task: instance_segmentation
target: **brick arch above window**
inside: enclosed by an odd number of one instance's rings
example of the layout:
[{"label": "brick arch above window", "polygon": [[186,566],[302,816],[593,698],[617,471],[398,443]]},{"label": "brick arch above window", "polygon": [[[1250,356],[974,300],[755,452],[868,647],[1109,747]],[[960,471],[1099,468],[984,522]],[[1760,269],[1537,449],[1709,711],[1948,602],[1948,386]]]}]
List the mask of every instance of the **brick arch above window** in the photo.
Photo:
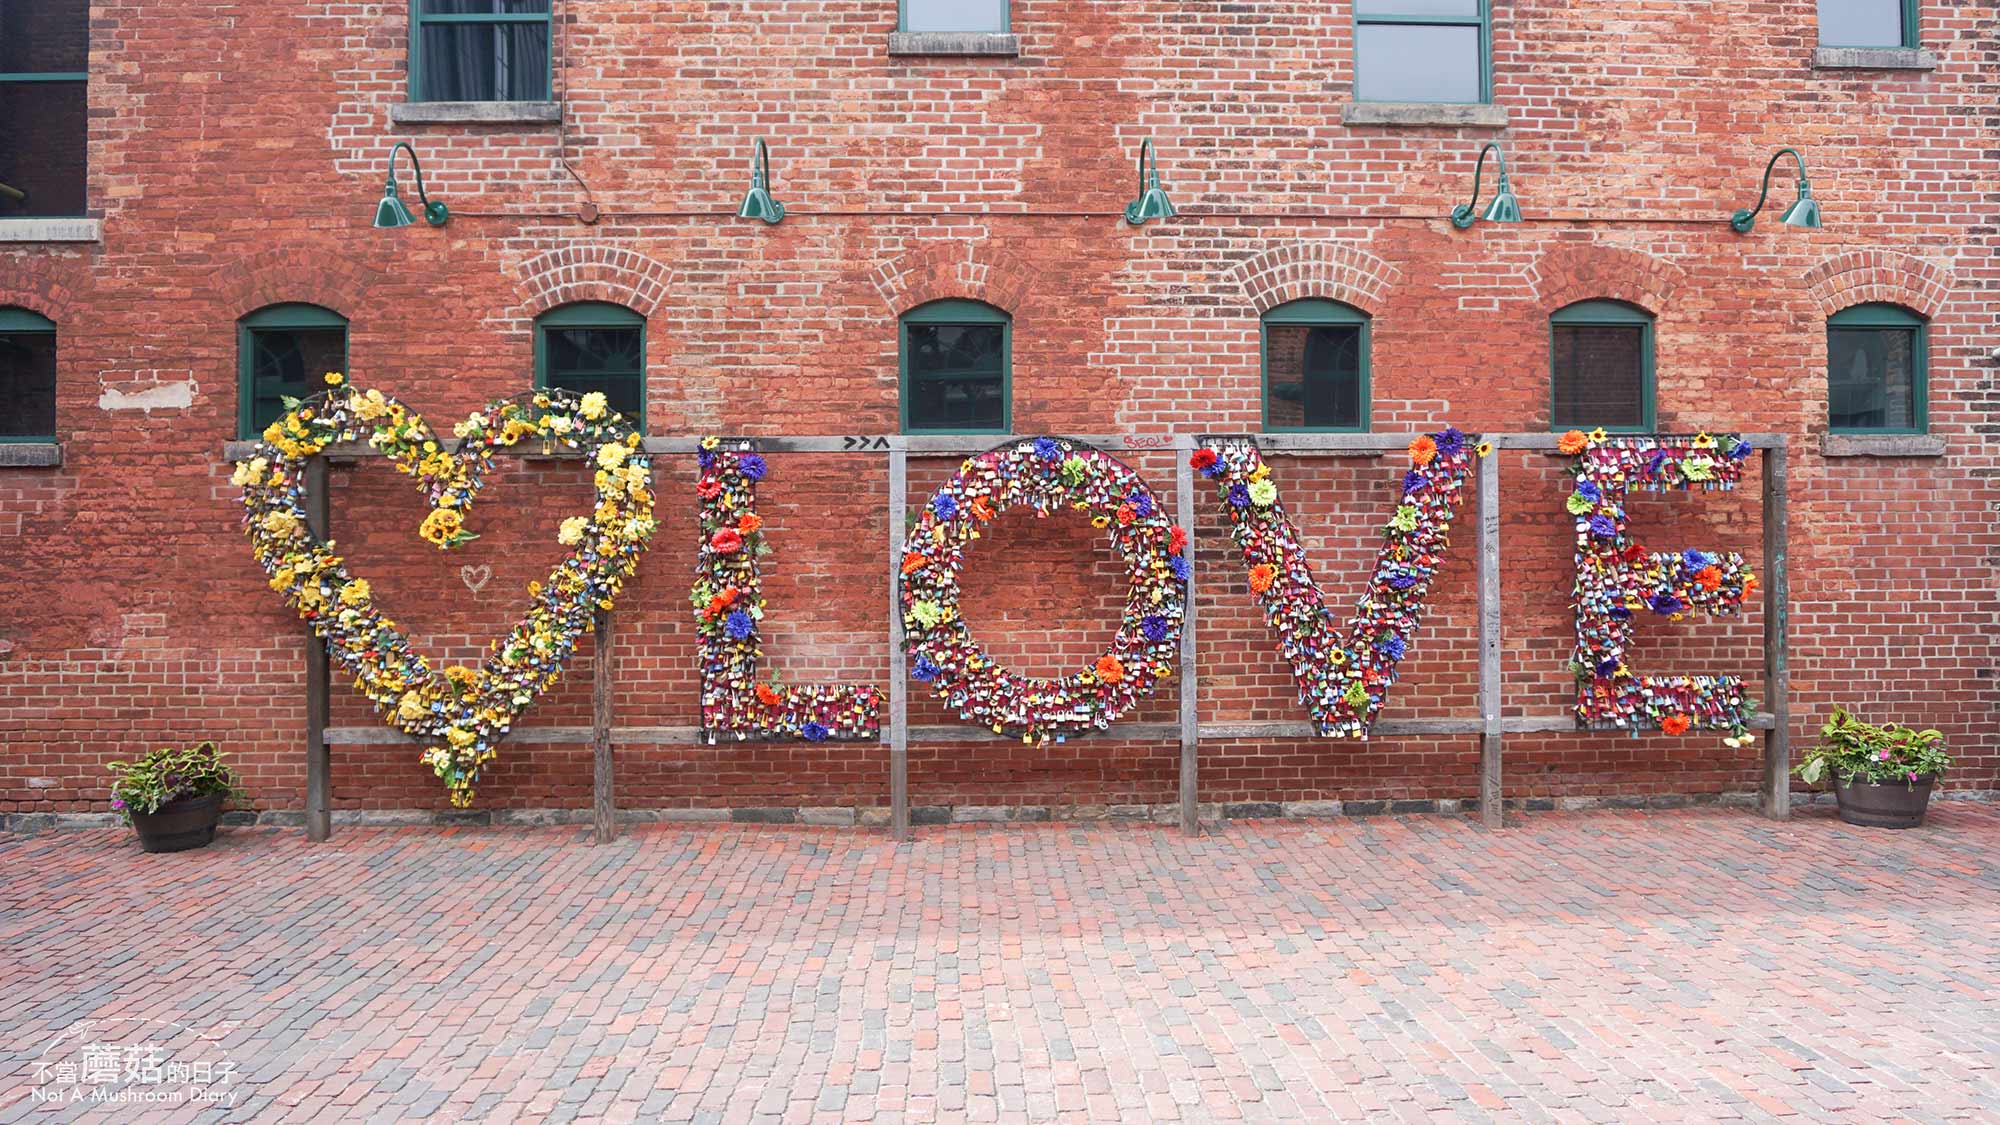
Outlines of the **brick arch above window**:
[{"label": "brick arch above window", "polygon": [[270,249],[254,253],[238,261],[222,264],[216,271],[219,293],[233,317],[241,317],[269,305],[308,304],[335,310],[344,310],[381,281],[382,272],[372,265],[352,259],[329,256],[322,247]]},{"label": "brick arch above window", "polygon": [[1232,267],[1229,275],[1243,289],[1247,302],[1260,314],[1293,301],[1310,298],[1333,300],[1374,315],[1380,312],[1389,292],[1401,278],[1398,268],[1354,244],[1328,239],[1294,241],[1269,248]]},{"label": "brick arch above window", "polygon": [[1936,318],[1954,283],[1952,272],[1939,264],[1904,253],[1888,250],[1858,250],[1845,252],[1823,260],[1806,274],[1807,287],[1822,314],[1829,317],[1844,309],[1861,304],[1878,303],[1903,306],[1928,318]]},{"label": "brick arch above window", "polygon": [[61,325],[75,302],[77,292],[70,282],[73,271],[79,284],[88,277],[66,267],[62,260],[28,257],[11,259],[0,273],[0,307],[10,306],[26,309]]},{"label": "brick arch above window", "polygon": [[598,302],[622,306],[650,319],[668,296],[672,275],[671,266],[634,249],[595,243],[579,243],[546,250],[522,261],[515,268],[524,312],[531,318],[561,306],[581,302]]},{"label": "brick arch above window", "polygon": [[1685,270],[1669,261],[1638,250],[1592,243],[1560,246],[1542,255],[1533,266],[1532,283],[1541,309],[1547,314],[1582,301],[1611,299],[1635,306],[1657,316],[1667,308],[1672,296],[1686,278]]},{"label": "brick arch above window", "polygon": [[1019,310],[1038,273],[1034,268],[1014,255],[975,243],[953,241],[928,244],[911,248],[876,265],[870,278],[884,302],[896,317],[932,301],[950,299],[973,299],[1011,314]]}]

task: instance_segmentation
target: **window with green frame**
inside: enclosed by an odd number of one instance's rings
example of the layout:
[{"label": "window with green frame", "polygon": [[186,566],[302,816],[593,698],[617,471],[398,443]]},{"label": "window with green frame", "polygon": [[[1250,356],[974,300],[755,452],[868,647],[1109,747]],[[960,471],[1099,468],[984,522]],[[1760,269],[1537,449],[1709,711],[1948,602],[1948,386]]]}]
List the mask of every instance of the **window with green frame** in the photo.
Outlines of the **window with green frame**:
[{"label": "window with green frame", "polygon": [[646,429],[645,317],[624,306],[601,302],[577,302],[544,312],[535,322],[535,386],[569,390],[578,394],[604,392],[609,406],[642,432]]},{"label": "window with green frame", "polygon": [[89,0],[0,0],[0,217],[83,217],[86,213],[88,133],[87,78],[89,38]]},{"label": "window with green frame", "polygon": [[1651,432],[1655,426],[1654,320],[1651,315],[1639,307],[1615,300],[1586,300],[1558,309],[1551,317],[1551,427],[1557,430],[1602,428],[1608,431]]},{"label": "window with green frame", "polygon": [[1922,433],[1927,431],[1927,320],[1911,310],[1889,303],[1860,304],[1837,312],[1827,321],[1829,429],[1841,433]]},{"label": "window with green frame", "polygon": [[278,304],[257,310],[238,321],[239,365],[239,437],[254,438],[285,413],[284,399],[301,399],[324,388],[323,377],[327,372],[347,372],[347,320],[336,312],[311,304]]},{"label": "window with green frame", "polygon": [[1263,381],[1263,424],[1266,431],[1366,432],[1369,425],[1369,317],[1356,308],[1333,300],[1308,298],[1291,301],[1268,310],[1261,319],[1261,361]]},{"label": "window with green frame", "polygon": [[909,32],[974,32],[1003,33],[1009,30],[1009,0],[898,0],[898,30]]},{"label": "window with green frame", "polygon": [[901,419],[904,432],[965,433],[1006,433],[1011,425],[1011,319],[1004,311],[978,301],[941,299],[910,310],[900,320],[900,359]]},{"label": "window with green frame", "polygon": [[1830,47],[1918,47],[1919,0],[1818,0],[1819,44]]},{"label": "window with green frame", "polygon": [[413,0],[410,60],[410,88],[412,101],[546,101],[552,97],[552,0]]},{"label": "window with green frame", "polygon": [[56,440],[56,378],[57,336],[55,323],[31,311],[15,307],[0,307],[0,443],[51,442]]},{"label": "window with green frame", "polygon": [[1360,101],[1443,103],[1484,103],[1491,100],[1490,17],[1489,0],[1354,0],[1354,98]]}]

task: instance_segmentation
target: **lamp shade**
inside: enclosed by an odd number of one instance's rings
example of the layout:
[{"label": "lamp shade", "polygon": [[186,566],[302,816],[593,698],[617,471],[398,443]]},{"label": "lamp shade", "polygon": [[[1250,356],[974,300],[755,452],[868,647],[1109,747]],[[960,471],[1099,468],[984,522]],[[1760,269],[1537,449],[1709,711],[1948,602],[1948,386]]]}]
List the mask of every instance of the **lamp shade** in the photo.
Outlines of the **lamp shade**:
[{"label": "lamp shade", "polygon": [[387,189],[376,210],[373,226],[377,228],[397,228],[412,225],[415,221],[413,215],[398,197],[395,187],[392,183]]},{"label": "lamp shade", "polygon": [[738,218],[755,219],[771,224],[775,224],[781,221],[785,213],[784,205],[774,199],[766,187],[761,183],[755,183],[747,192],[737,212]]},{"label": "lamp shade", "polygon": [[1493,199],[1483,214],[1483,218],[1489,221],[1501,223],[1518,223],[1522,221],[1518,200],[1507,181],[1503,178]]},{"label": "lamp shade", "polygon": [[1125,220],[1131,225],[1141,225],[1150,220],[1170,218],[1176,214],[1173,204],[1161,186],[1155,184],[1144,189],[1139,198],[1128,204],[1125,210]]},{"label": "lamp shade", "polygon": [[1803,191],[1800,196],[1781,216],[1781,222],[1786,225],[1817,230],[1822,226],[1820,208],[1816,200]]}]

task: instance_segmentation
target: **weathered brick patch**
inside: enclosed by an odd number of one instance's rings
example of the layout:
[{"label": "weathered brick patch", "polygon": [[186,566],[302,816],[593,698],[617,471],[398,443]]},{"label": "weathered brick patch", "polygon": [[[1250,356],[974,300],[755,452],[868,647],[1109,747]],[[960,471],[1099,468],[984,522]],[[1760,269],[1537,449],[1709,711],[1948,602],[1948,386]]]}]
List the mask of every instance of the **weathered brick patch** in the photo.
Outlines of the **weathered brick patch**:
[{"label": "weathered brick patch", "polygon": [[148,857],[123,829],[0,836],[0,1119],[66,1120],[80,1111],[34,1112],[37,1057],[66,1031],[126,1039],[162,1021],[192,1030],[161,1038],[170,1061],[200,1033],[236,1063],[228,1110],[100,1111],[102,1120],[562,1119],[653,1120],[1774,1120],[1977,1119],[2000,1100],[2000,807],[1952,800],[1908,833],[1849,829],[1820,807],[1780,824],[1737,810],[1551,812],[1494,835],[1463,816],[1234,822],[1203,838],[1114,823],[928,828],[910,845],[839,829],[737,825],[645,825],[600,848],[580,828],[353,828],[316,847],[287,830],[231,827],[205,852]]}]

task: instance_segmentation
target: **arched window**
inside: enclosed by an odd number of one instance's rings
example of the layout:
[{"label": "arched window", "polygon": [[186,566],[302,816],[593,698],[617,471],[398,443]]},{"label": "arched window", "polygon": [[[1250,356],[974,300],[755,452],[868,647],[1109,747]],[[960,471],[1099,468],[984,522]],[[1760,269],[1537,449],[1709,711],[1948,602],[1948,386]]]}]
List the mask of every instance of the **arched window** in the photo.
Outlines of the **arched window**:
[{"label": "arched window", "polygon": [[1652,315],[1636,306],[1613,300],[1587,300],[1564,307],[1551,315],[1552,428],[1557,430],[1602,428],[1609,431],[1650,432],[1655,426],[1654,322]]},{"label": "arched window", "polygon": [[937,300],[908,311],[900,320],[900,354],[902,421],[904,432],[977,433],[1006,433],[1011,425],[1011,319],[1004,311],[980,302],[968,300]]},{"label": "arched window", "polygon": [[1886,303],[1868,303],[1845,308],[1827,319],[1829,430],[1847,433],[1921,433],[1927,430],[1927,320],[1910,309]]},{"label": "arched window", "polygon": [[328,372],[347,372],[347,319],[327,308],[308,304],[292,303],[266,306],[239,320],[239,437],[253,438],[285,414],[285,398],[299,399],[325,388],[320,379]]},{"label": "arched window", "polygon": [[56,324],[37,313],[18,307],[0,307],[0,442],[52,442],[56,440],[56,365],[57,347]]},{"label": "arched window", "polygon": [[620,305],[602,302],[578,302],[557,307],[542,314],[535,322],[535,386],[568,390],[580,394],[603,392],[610,407],[643,433],[646,425],[646,320],[640,313]]},{"label": "arched window", "polygon": [[1310,431],[1363,432],[1369,428],[1369,317],[1354,307],[1327,299],[1298,299],[1268,310],[1261,319],[1264,427],[1268,431]]}]

